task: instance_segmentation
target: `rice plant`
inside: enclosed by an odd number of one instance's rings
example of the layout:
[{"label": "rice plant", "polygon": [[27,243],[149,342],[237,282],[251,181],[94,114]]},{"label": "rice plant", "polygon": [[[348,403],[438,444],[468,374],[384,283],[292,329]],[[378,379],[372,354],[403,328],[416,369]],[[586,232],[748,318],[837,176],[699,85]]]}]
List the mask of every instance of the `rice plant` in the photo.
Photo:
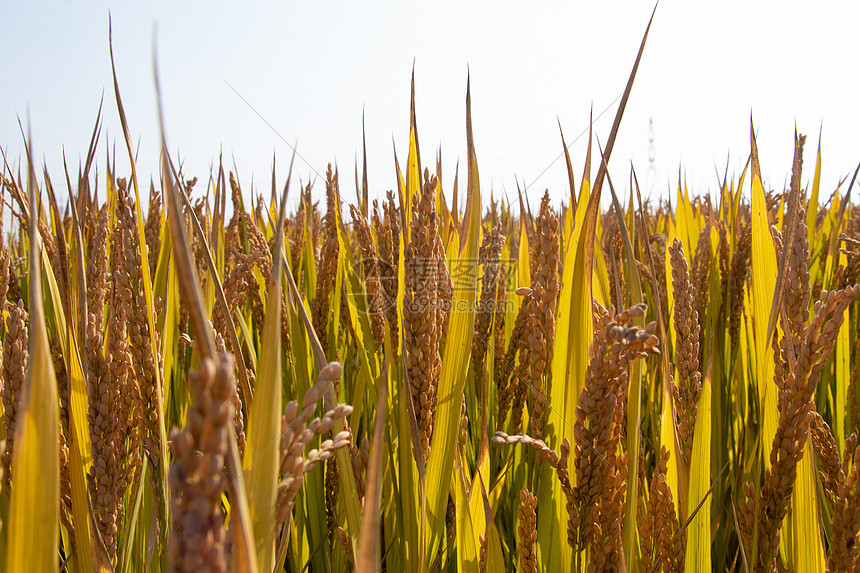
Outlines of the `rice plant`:
[{"label": "rice plant", "polygon": [[725,176],[709,194],[691,198],[682,179],[670,200],[643,202],[632,169],[622,203],[611,179],[610,156],[645,44],[644,37],[605,148],[588,149],[578,183],[565,145],[569,188],[497,202],[482,195],[466,84],[466,193],[441,185],[441,164],[421,165],[413,91],[405,169],[394,156],[392,188],[373,190],[356,175],[355,204],[347,203],[337,168],[328,166],[321,201],[313,201],[312,185],[275,177],[269,200],[241,188],[237,174],[220,164],[209,174],[184,174],[164,143],[157,183],[142,189],[116,75],[113,82],[131,170],[123,174],[111,158],[97,171],[101,117],[95,123],[88,155],[76,177],[63,173],[69,199],[61,209],[51,176],[28,160],[17,173],[3,158],[2,192],[11,228],[0,239],[0,311],[2,315],[2,446],[0,488],[0,569],[7,571],[708,571],[855,571],[860,551],[860,386],[857,382],[860,218],[849,197],[857,175],[835,190],[820,190],[821,154],[817,152],[810,186],[802,186],[805,137],[798,134],[788,189],[764,189],[752,125],[749,162],[736,179]]}]

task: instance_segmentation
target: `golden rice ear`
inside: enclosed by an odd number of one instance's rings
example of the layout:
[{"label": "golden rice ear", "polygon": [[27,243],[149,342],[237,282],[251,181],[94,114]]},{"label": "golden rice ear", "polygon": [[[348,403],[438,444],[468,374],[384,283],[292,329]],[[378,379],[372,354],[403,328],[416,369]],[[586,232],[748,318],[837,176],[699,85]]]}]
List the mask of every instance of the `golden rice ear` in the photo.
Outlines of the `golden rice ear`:
[{"label": "golden rice ear", "polygon": [[521,503],[517,509],[518,519],[518,526],[519,540],[518,547],[520,555],[520,570],[524,572],[533,573],[537,573],[537,557],[535,545],[538,536],[537,532],[535,511],[537,506],[537,498],[533,495],[524,487],[520,492],[520,499]]}]

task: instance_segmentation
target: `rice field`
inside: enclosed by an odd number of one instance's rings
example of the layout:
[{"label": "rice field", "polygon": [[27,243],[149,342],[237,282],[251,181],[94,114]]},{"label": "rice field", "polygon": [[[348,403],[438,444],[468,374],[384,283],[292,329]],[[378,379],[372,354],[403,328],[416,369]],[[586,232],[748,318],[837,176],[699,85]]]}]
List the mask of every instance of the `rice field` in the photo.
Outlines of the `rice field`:
[{"label": "rice field", "polygon": [[78,173],[50,174],[27,160],[17,171],[4,159],[0,251],[0,310],[3,324],[0,510],[0,571],[481,571],[854,571],[860,550],[860,388],[857,377],[860,342],[860,212],[849,199],[857,172],[836,189],[820,189],[822,158],[797,134],[788,188],[764,188],[752,124],[747,166],[702,196],[691,196],[681,179],[669,200],[643,202],[635,172],[607,167],[636,73],[644,38],[610,134],[580,159],[565,155],[570,188],[498,201],[483,196],[466,89],[466,173],[443,186],[441,163],[421,164],[415,108],[411,112],[409,148],[393,161],[391,189],[371,189],[356,168],[354,205],[341,198],[353,190],[331,165],[317,189],[273,173],[269,199],[240,187],[235,171],[220,164],[208,174],[183,173],[165,143],[156,185],[141,186],[118,83],[113,84],[131,167],[125,174],[109,159],[101,165],[101,114],[95,123],[88,155]]}]

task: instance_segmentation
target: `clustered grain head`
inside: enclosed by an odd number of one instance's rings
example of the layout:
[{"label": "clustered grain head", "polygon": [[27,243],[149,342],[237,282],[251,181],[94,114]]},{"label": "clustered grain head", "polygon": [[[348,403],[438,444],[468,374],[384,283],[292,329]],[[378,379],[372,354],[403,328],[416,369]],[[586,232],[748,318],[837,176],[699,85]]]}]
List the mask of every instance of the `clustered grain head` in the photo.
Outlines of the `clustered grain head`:
[{"label": "clustered grain head", "polygon": [[348,564],[350,568],[355,569],[355,558],[350,537],[342,527],[338,526],[336,530],[336,537],[340,545],[343,550]]},{"label": "clustered grain head", "polygon": [[337,462],[333,457],[325,461],[325,477],[324,481],[325,493],[325,508],[326,522],[328,531],[333,532],[337,521],[337,501],[339,481]]},{"label": "clustered grain head", "polygon": [[[844,424],[845,432],[860,432],[860,409],[858,409],[857,399],[858,377],[860,374],[860,360],[856,360],[852,369],[848,385]],[[855,343],[852,355],[856,357],[860,356],[860,337],[858,337]]]},{"label": "clustered grain head", "polygon": [[740,324],[744,309],[744,287],[749,275],[751,255],[751,245],[752,231],[750,222],[747,222],[740,232],[736,248],[732,256],[730,285],[729,290],[729,332],[731,339],[732,350],[736,348],[740,341]]},{"label": "clustered grain head", "polygon": [[548,404],[551,388],[551,373],[552,353],[555,341],[555,313],[560,289],[559,232],[559,221],[551,209],[548,191],[543,197],[540,213],[537,221],[535,242],[531,255],[534,260],[534,271],[532,275],[530,311],[526,335],[527,343],[525,350],[521,355],[521,362],[525,376],[523,380],[528,384],[533,399],[533,403],[530,420],[533,434],[542,437],[545,433],[545,426],[547,422]]},{"label": "clustered grain head", "polygon": [[352,413],[352,407],[346,404],[340,404],[329,410],[321,417],[313,418],[319,398],[325,393],[326,389],[340,373],[342,366],[334,361],[321,371],[317,383],[305,393],[301,408],[298,402],[292,401],[287,404],[281,423],[279,480],[276,510],[276,530],[280,530],[290,516],[296,495],[304,483],[304,474],[312,469],[319,463],[324,463],[333,458],[337,449],[351,446],[352,436],[350,430],[344,430],[321,442],[319,447],[305,454],[305,450],[314,438],[330,433],[336,422],[344,419]]},{"label": "clustered grain head", "polygon": [[0,393],[2,397],[4,423],[6,439],[5,449],[2,455],[2,464],[7,491],[9,490],[12,474],[11,468],[13,456],[14,440],[18,418],[21,409],[22,395],[29,357],[29,341],[27,323],[28,313],[24,310],[23,303],[20,299],[17,304],[10,313],[6,320],[6,333],[3,348],[3,361],[2,365],[3,383]]},{"label": "clustered grain head", "polygon": [[[305,228],[308,222],[305,196],[305,192],[301,192],[300,200],[298,208],[292,223],[291,235],[289,239],[290,253],[291,257],[290,264],[294,279],[299,286],[301,286],[302,278],[301,267],[303,258],[305,238]],[[311,184],[308,183],[306,193],[309,197]]]},{"label": "clustered grain head", "polygon": [[72,513],[70,467],[68,440],[70,435],[70,405],[71,391],[69,378],[59,342],[55,339],[50,342],[51,357],[56,379],[59,398],[59,425],[58,430],[59,440],[60,492],[60,517],[70,534],[75,530],[71,517]]},{"label": "clustered grain head", "polygon": [[0,217],[0,312],[6,309],[8,304],[7,297],[9,289],[10,269],[10,256],[6,244],[2,217]]},{"label": "clustered grain head", "polygon": [[[704,226],[699,235],[695,252],[693,257],[690,275],[690,281],[695,291],[695,303],[694,307],[698,315],[700,324],[705,322],[710,296],[710,283],[711,253],[710,240],[712,223],[710,217],[706,216]],[[704,363],[703,356],[705,348],[704,340],[705,330],[701,329],[700,334],[699,353],[698,357],[700,365]],[[709,198],[706,203],[707,212],[711,211]]]},{"label": "clustered grain head", "polygon": [[819,474],[831,512],[831,533],[827,568],[828,572],[854,572],[857,568],[858,557],[860,550],[858,535],[860,531],[860,450],[856,433],[851,434],[846,441],[844,452],[841,456],[830,428],[818,412],[812,411],[810,434],[820,466]]},{"label": "clustered grain head", "polygon": [[[257,266],[265,284],[270,283],[273,263],[271,248],[257,222],[263,220],[259,217],[256,221],[247,211],[243,215],[248,237],[249,252]],[[252,273],[244,279],[253,288],[248,294],[257,327],[262,331],[264,323],[263,301],[258,288],[254,289],[253,287],[259,285],[255,275]],[[281,310],[281,341],[289,349],[290,343],[289,314],[287,312],[286,303],[280,298],[271,302],[277,304],[280,300]]]},{"label": "clustered grain head", "polygon": [[359,446],[350,443],[350,454],[359,502],[363,502],[367,487],[366,481],[366,477],[369,460],[369,439],[363,438]]},{"label": "clustered grain head", "polygon": [[[493,381],[488,380],[487,388],[491,382],[496,385],[497,393],[497,403],[499,407],[496,427],[501,427],[507,412],[502,412],[501,407],[502,401],[508,397],[502,395],[501,372],[504,367],[506,358],[505,349],[505,310],[507,302],[507,286],[506,273],[507,267],[504,260],[500,264],[494,307],[492,342],[494,346]],[[507,384],[504,390],[508,390]]]},{"label": "clustered grain head", "polygon": [[394,194],[390,190],[387,194],[387,200],[383,202],[383,213],[381,217],[377,200],[373,201],[373,227],[376,235],[378,251],[378,268],[383,297],[383,306],[389,330],[391,344],[394,352],[398,353],[400,342],[397,292],[399,281],[400,237],[400,216],[399,211],[394,202]]},{"label": "clustered grain head", "polygon": [[[122,227],[122,241],[113,245],[113,249],[121,249],[121,270],[114,275],[121,284],[115,289],[121,298],[127,323],[128,347],[133,366],[126,389],[126,399],[135,402],[128,407],[135,413],[134,425],[140,425],[138,429],[130,428],[130,432],[139,431],[145,454],[153,471],[150,475],[157,487],[161,463],[159,440],[159,413],[157,395],[160,389],[159,370],[161,363],[157,333],[153,333],[156,345],[153,347],[149,329],[148,306],[144,293],[142,269],[135,212],[127,189],[120,186],[117,196],[117,225]],[[156,487],[156,493],[161,489]]]},{"label": "clustered grain head", "polygon": [[315,296],[311,304],[312,323],[323,349],[328,352],[329,346],[328,333],[331,295],[335,287],[339,255],[338,227],[339,209],[339,195],[337,172],[333,173],[330,163],[326,175],[326,193],[327,211],[322,223],[324,230],[322,238],[323,242],[317,266],[317,282]]},{"label": "clustered grain head", "polygon": [[670,248],[675,303],[674,310],[674,318],[676,334],[675,362],[678,373],[678,379],[672,386],[676,416],[678,420],[678,429],[683,447],[682,454],[685,466],[689,468],[690,464],[695,424],[701,387],[701,374],[699,370],[700,340],[700,329],[699,314],[695,307],[697,299],[695,286],[691,283],[687,270],[687,265],[681,243],[676,238]]},{"label": "clustered grain head", "polygon": [[667,283],[667,275],[665,251],[666,247],[666,239],[664,235],[656,234],[652,234],[649,247],[656,275],[657,291],[657,296],[660,301],[660,311],[662,311],[664,324],[668,324],[669,310]]},{"label": "clustered grain head", "polygon": [[485,234],[480,248],[478,263],[482,264],[483,272],[481,280],[481,291],[475,319],[475,332],[473,337],[471,357],[479,387],[486,371],[486,358],[493,323],[496,312],[495,306],[497,298],[500,279],[500,257],[505,238],[501,231],[501,225],[497,222],[492,228],[490,232]]},{"label": "clustered grain head", "polygon": [[[104,353],[93,344],[89,367],[91,373],[88,415],[93,461],[88,477],[89,491],[98,527],[110,558],[115,563],[122,496],[129,485],[129,474],[136,462],[136,451],[131,450],[138,436],[129,436],[129,430],[137,434],[138,428],[130,423],[134,414],[130,408],[135,404],[129,386],[133,385],[132,357],[129,350],[127,325],[130,318],[129,283],[123,264],[123,225],[117,224],[113,228],[110,267],[114,283],[111,289],[110,308]],[[98,337],[95,331],[101,329],[101,324],[89,324],[89,339],[94,342]]]},{"label": "clustered grain head", "polygon": [[225,459],[229,454],[229,434],[234,416],[233,409],[233,397],[236,385],[233,362],[228,354],[216,359],[202,357],[197,372],[191,373],[187,384],[193,401],[188,410],[186,426],[181,430],[174,428],[171,433],[170,449],[174,459],[169,475],[171,522],[169,551],[169,572],[227,572],[229,559],[225,551],[226,530],[224,525],[225,517],[220,500],[229,485]]},{"label": "clustered grain head", "polygon": [[[526,338],[527,330],[530,324],[530,310],[531,296],[524,296],[513,327],[507,350],[500,361],[495,375],[498,394],[499,411],[498,426],[504,429],[508,411],[511,410],[511,430],[517,434],[522,428],[522,415],[526,397],[525,392],[527,385],[523,382],[524,376],[521,368],[516,367],[518,354],[525,351],[527,342]],[[516,295],[521,296],[525,293],[530,294],[530,289],[517,289]],[[524,364],[521,358],[520,365]]]},{"label": "clustered grain head", "polygon": [[827,565],[830,572],[844,571],[852,573],[856,570],[860,551],[858,543],[858,531],[860,531],[860,448],[858,444],[857,434],[852,434],[846,441],[846,445],[838,475],[837,486],[832,504],[832,534],[833,538]]},{"label": "clustered grain head", "polygon": [[371,333],[378,348],[383,349],[385,322],[383,311],[385,302],[381,284],[379,265],[376,248],[374,244],[370,226],[356,207],[350,204],[350,211],[353,223],[353,230],[356,240],[357,250],[364,274],[364,282],[367,295],[366,303],[370,321]]},{"label": "clustered grain head", "polygon": [[[405,293],[403,305],[403,322],[405,341],[407,379],[411,392],[415,415],[418,425],[420,444],[425,460],[429,458],[436,407],[436,394],[441,374],[441,352],[450,306],[451,280],[449,276],[438,227],[439,218],[435,205],[437,179],[425,170],[425,179],[421,192],[414,195],[409,243],[406,248],[404,260],[405,268]],[[446,308],[446,292],[449,304]]]},{"label": "clustered grain head", "polygon": [[[238,385],[235,383],[232,387],[231,397],[233,410],[233,422],[236,434],[238,451],[240,460],[243,458],[246,441],[244,426],[243,404],[240,397]],[[227,345],[221,333],[216,330],[212,322],[208,320],[208,325],[212,334],[215,345],[215,349],[219,356],[225,356],[228,354]],[[233,375],[236,376],[237,372],[237,365],[235,360],[232,360],[234,367]],[[192,341],[192,345],[196,344]]]},{"label": "clustered grain head", "polygon": [[[244,241],[246,236],[243,221],[244,206],[243,205],[241,188],[232,170],[229,174],[229,183],[231,191],[232,215],[225,231],[225,245],[244,245]],[[234,263],[233,259],[234,251],[225,249],[225,261],[228,266],[232,266]]]},{"label": "clustered grain head", "polygon": [[[260,260],[262,253],[255,251],[247,254],[234,250],[233,255],[234,265],[227,274],[223,284],[223,290],[231,315],[239,309],[244,308],[245,304],[249,304],[256,324],[261,327],[263,323],[264,313],[262,300],[259,294],[259,284],[253,271],[254,267]],[[217,332],[223,333],[227,331],[227,321],[233,318],[225,316],[219,304],[213,309],[213,323]],[[235,352],[236,348],[230,350]]]},{"label": "clustered grain head", "polygon": [[777,429],[770,452],[770,467],[765,470],[760,500],[756,496],[754,486],[744,487],[747,498],[744,504],[746,535],[750,536],[757,524],[758,569],[769,570],[776,556],[783,520],[789,509],[789,500],[797,478],[797,466],[803,455],[815,405],[812,400],[817,384],[834,344],[843,319],[844,310],[860,293],[860,285],[831,292],[823,291],[814,308],[814,315],[810,324],[803,329],[796,352],[796,358],[787,371],[775,376],[779,392],[778,400],[779,414]]},{"label": "clustered grain head", "polygon": [[104,309],[106,293],[109,286],[109,275],[107,271],[107,243],[109,230],[110,214],[106,207],[99,211],[90,243],[90,254],[88,258],[86,275],[87,285],[87,308],[89,315],[88,324],[92,324],[98,339],[94,342],[97,347],[101,345],[102,324],[104,317]]},{"label": "clustered grain head", "polygon": [[[607,221],[607,232],[605,233],[604,256],[607,263],[607,269],[610,292],[610,302],[618,308],[622,306],[625,299],[626,287],[623,242],[621,231],[613,215],[611,222]],[[606,216],[611,216],[608,212]]]},{"label": "clustered grain head", "polygon": [[679,530],[679,523],[671,489],[668,484],[667,477],[670,452],[662,446],[651,481],[646,510],[639,513],[638,518],[639,533],[642,546],[642,571],[671,572],[684,570],[684,541]]},{"label": "clustered grain head", "polygon": [[817,411],[811,412],[810,435],[819,464],[819,476],[827,501],[832,505],[837,494],[841,469],[841,459],[837,445],[829,426]]},{"label": "clustered grain head", "polygon": [[537,530],[536,514],[537,504],[537,499],[528,489],[522,488],[519,495],[521,504],[517,507],[518,523],[519,543],[518,547],[520,556],[520,571],[524,573],[537,573],[537,556],[536,552]]},{"label": "clustered grain head", "polygon": [[573,489],[573,498],[579,520],[579,527],[570,540],[572,545],[580,550],[588,545],[607,567],[617,566],[619,558],[620,523],[623,518],[623,507],[626,490],[627,454],[619,452],[619,442],[622,426],[626,423],[623,416],[625,405],[629,366],[635,359],[658,353],[658,340],[654,332],[656,324],[652,322],[644,329],[628,324],[635,318],[644,317],[646,308],[643,303],[617,314],[612,306],[599,321],[590,352],[590,361],[585,374],[584,386],[579,398],[574,431],[576,484]]},{"label": "clustered grain head", "polygon": [[731,246],[729,241],[729,237],[725,221],[719,219],[718,226],[719,235],[718,252],[718,260],[720,276],[720,308],[718,318],[718,324],[724,324],[728,305],[728,290],[731,272],[730,266],[731,262]]},{"label": "clustered grain head", "polygon": [[149,206],[144,229],[145,240],[148,251],[148,263],[152,279],[155,275],[161,245],[162,207],[162,197],[160,193],[155,190],[154,186],[151,186],[150,193]]}]

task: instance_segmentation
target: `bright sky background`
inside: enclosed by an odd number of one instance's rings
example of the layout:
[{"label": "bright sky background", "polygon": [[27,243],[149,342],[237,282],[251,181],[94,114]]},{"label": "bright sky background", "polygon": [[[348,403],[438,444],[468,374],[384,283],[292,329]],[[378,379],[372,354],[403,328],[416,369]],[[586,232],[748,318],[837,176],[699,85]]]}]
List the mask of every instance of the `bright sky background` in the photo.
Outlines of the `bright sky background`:
[{"label": "bright sky background", "polygon": [[[253,177],[255,191],[269,197],[273,153],[277,155],[279,184],[284,184],[290,147],[227,85],[232,85],[310,164],[297,160],[297,174],[304,180],[330,162],[338,162],[344,199],[353,200],[354,160],[361,155],[361,110],[366,114],[369,182],[372,197],[395,187],[392,137],[402,164],[407,156],[410,75],[415,61],[418,124],[423,163],[430,164],[441,145],[446,190],[450,189],[457,160],[465,156],[465,94],[467,69],[471,69],[472,113],[483,192],[516,192],[516,178],[529,184],[561,153],[558,119],[570,144],[578,183],[584,160],[589,111],[609,110],[595,123],[595,133],[605,144],[616,106],[611,104],[622,92],[653,5],[639,1],[594,2],[582,7],[570,2],[466,4],[461,2],[409,3],[319,2],[287,3],[181,2],[109,3],[70,1],[12,2],[4,6],[2,86],[0,90],[0,145],[14,163],[24,156],[18,120],[30,120],[36,157],[47,162],[55,184],[62,181],[62,149],[74,171],[86,150],[102,93],[106,120],[98,160],[103,173],[106,143],[114,147],[123,173],[128,169],[112,87],[108,46],[108,10],[112,15],[117,72],[132,134],[139,143],[139,175],[144,184],[157,173],[159,141],[153,73],[153,29],[155,24],[169,148],[185,162],[185,173],[205,180],[221,149],[229,167],[234,157],[247,195]],[[782,188],[790,171],[794,127],[808,135],[804,182],[811,178],[819,129],[823,126],[822,192],[829,193],[860,162],[859,2],[689,2],[665,0],[659,5],[611,162],[612,179],[625,188],[631,160],[642,184],[661,194],[677,183],[679,166],[696,193],[715,189],[717,171],[738,175],[749,153],[750,113],[754,117],[766,186]],[[556,162],[527,192],[533,205],[547,187],[558,200],[568,195],[564,160]],[[649,173],[649,118],[653,118],[654,170]]]}]

